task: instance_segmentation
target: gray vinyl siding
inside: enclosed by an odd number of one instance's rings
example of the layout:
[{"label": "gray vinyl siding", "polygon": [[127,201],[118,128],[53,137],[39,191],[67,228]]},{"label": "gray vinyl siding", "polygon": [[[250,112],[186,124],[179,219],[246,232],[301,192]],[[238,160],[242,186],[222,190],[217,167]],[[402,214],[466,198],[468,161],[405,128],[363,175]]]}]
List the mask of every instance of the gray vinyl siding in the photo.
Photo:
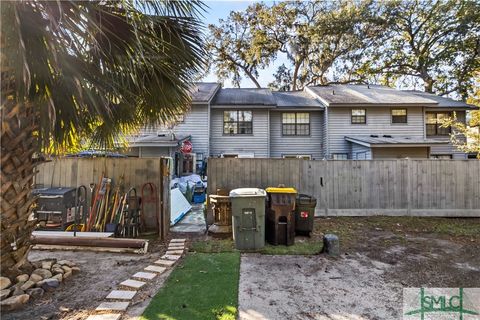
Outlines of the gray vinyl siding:
[{"label": "gray vinyl siding", "polygon": [[366,124],[351,124],[351,112],[352,108],[348,107],[332,107],[328,108],[328,149],[330,158],[333,153],[347,153],[351,156],[351,146],[349,142],[345,141],[344,136],[366,135],[375,134],[380,135],[387,134],[392,135],[407,136],[423,138],[424,132],[423,107],[411,107],[407,108],[407,124],[391,124],[391,107],[379,107],[357,107],[366,109]]},{"label": "gray vinyl siding", "polygon": [[152,157],[167,157],[172,156],[171,153],[171,149],[168,147],[139,147],[139,155],[141,158]]},{"label": "gray vinyl siding", "polygon": [[[308,112],[310,115],[310,136],[282,136],[282,111],[270,111],[270,157],[276,158],[280,158],[284,155],[311,155],[313,159],[321,159],[323,155],[322,143],[323,139],[322,133],[323,129],[322,118],[322,112],[316,111]],[[283,111],[286,112],[294,112],[292,111]]]},{"label": "gray vinyl siding", "polygon": [[[442,145],[436,145],[431,147],[430,152],[431,155],[452,155],[452,159],[466,159],[468,155],[458,149],[450,143]],[[466,115],[465,111],[456,111],[456,115],[458,120],[465,123],[466,119]],[[440,140],[449,141],[449,137],[444,136],[440,137],[428,136],[429,139],[436,139]],[[433,110],[427,109],[426,112],[433,111]],[[434,110],[440,112],[445,110]],[[425,124],[426,122],[426,114],[425,116]]]},{"label": "gray vinyl siding", "polygon": [[352,159],[358,159],[357,153],[365,153],[365,160],[371,160],[372,158],[372,153],[371,148],[354,143],[351,143],[351,155]]},{"label": "gray vinyl siding", "polygon": [[[223,112],[226,110],[238,110],[233,105],[232,108],[224,109],[211,109],[211,123],[210,128],[211,132],[210,143],[210,154],[213,156],[218,156],[225,153],[229,154],[248,153],[253,153],[255,157],[269,157],[269,131],[268,110],[262,109],[254,109],[252,114],[253,118],[253,135],[223,135]],[[243,105],[242,110],[250,110]]]},{"label": "gray vinyl siding", "polygon": [[208,154],[209,140],[208,123],[209,119],[208,112],[208,105],[199,105],[195,104],[191,106],[191,110],[185,115],[183,122],[178,124],[174,129],[174,133],[179,137],[191,135],[191,140],[193,148],[193,153],[202,153],[205,158]]},{"label": "gray vinyl siding", "polygon": [[[173,130],[177,138],[182,138],[190,135],[194,153],[203,153],[204,157],[208,156],[209,139],[208,124],[209,120],[208,109],[208,105],[201,105],[195,104],[191,106],[191,110],[184,115],[184,121],[176,125]],[[145,127],[140,130],[140,135],[155,135],[160,131],[168,132],[169,130],[160,126],[153,126]],[[150,151],[145,151],[149,154],[153,153],[153,154],[157,153],[154,148]]]}]

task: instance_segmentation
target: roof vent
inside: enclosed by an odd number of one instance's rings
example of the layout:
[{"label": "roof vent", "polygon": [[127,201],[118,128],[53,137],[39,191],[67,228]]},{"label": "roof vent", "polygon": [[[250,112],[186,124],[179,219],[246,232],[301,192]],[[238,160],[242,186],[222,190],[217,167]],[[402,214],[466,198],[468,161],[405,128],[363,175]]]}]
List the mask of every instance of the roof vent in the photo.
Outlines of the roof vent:
[{"label": "roof vent", "polygon": [[335,95],[335,91],[333,89],[332,91],[332,95]]},{"label": "roof vent", "polygon": [[392,138],[392,136],[390,135],[383,135],[384,138]]},{"label": "roof vent", "polygon": [[372,135],[374,134],[370,135],[370,137],[374,138],[378,138],[378,135]]}]

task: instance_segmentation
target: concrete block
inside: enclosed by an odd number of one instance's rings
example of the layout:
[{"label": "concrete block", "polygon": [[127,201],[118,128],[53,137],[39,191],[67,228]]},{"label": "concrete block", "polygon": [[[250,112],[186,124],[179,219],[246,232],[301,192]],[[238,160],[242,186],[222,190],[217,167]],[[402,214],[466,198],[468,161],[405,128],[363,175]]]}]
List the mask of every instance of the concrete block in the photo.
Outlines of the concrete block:
[{"label": "concrete block", "polygon": [[98,311],[105,311],[109,310],[120,311],[124,311],[128,308],[129,304],[129,302],[103,302],[95,309]]},{"label": "concrete block", "polygon": [[109,293],[109,295],[105,298],[108,299],[129,300],[130,300],[134,297],[137,292],[138,291],[119,290],[114,290]]},{"label": "concrete block", "polygon": [[145,279],[150,280],[156,277],[157,274],[156,273],[146,272],[137,272],[131,277]]},{"label": "concrete block", "polygon": [[152,271],[158,273],[162,273],[167,269],[164,267],[154,265],[150,265],[143,269],[147,271]]},{"label": "concrete block", "polygon": [[171,246],[168,246],[167,250],[183,250],[186,248],[183,246],[173,245],[169,245]]},{"label": "concrete block", "polygon": [[171,251],[166,251],[166,255],[181,255],[183,254],[183,250],[169,250]]},{"label": "concrete block", "polygon": [[169,267],[173,266],[176,262],[177,261],[171,260],[160,259],[156,261],[153,263],[164,266]]},{"label": "concrete block", "polygon": [[121,316],[121,314],[119,313],[115,314],[107,314],[95,315],[91,315],[85,320],[119,320]]},{"label": "concrete block", "polygon": [[169,260],[174,260],[174,261],[178,260],[181,256],[177,255],[164,255],[160,258],[162,259]]},{"label": "concrete block", "polygon": [[121,285],[131,287],[137,289],[138,289],[144,286],[146,283],[144,282],[131,279],[129,279],[119,284]]}]

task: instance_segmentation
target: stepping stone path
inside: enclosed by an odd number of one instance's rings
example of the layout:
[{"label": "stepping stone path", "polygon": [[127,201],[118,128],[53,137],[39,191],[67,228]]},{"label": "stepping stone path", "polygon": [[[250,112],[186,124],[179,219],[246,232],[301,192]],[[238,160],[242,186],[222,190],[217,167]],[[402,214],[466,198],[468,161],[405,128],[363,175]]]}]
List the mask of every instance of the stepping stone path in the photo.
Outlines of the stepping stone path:
[{"label": "stepping stone path", "polygon": [[[105,299],[110,300],[129,300],[127,301],[106,301],[101,303],[94,311],[114,311],[121,312],[126,311],[129,305],[129,301],[136,295],[138,289],[142,288],[149,281],[155,278],[159,274],[163,273],[169,268],[173,267],[177,260],[181,257],[184,252],[186,239],[172,239],[169,244],[166,254],[162,256],[159,260],[155,261],[154,265],[150,265],[144,268],[145,271],[140,271],[131,276],[133,278],[142,279],[143,281],[132,279],[128,279],[118,284],[121,286],[128,287],[135,290],[114,290],[109,293]],[[123,313],[103,313],[101,314],[91,315],[86,318],[86,320],[119,320]]]}]

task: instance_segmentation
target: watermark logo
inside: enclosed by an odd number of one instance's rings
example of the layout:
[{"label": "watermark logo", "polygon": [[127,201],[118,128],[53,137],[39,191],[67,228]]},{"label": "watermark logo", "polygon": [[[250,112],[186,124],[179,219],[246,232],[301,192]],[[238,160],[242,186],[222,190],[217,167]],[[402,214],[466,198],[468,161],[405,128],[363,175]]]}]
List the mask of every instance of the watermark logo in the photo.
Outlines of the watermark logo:
[{"label": "watermark logo", "polygon": [[480,320],[480,288],[404,288],[403,293],[403,320],[412,320],[416,319],[423,320]]}]

